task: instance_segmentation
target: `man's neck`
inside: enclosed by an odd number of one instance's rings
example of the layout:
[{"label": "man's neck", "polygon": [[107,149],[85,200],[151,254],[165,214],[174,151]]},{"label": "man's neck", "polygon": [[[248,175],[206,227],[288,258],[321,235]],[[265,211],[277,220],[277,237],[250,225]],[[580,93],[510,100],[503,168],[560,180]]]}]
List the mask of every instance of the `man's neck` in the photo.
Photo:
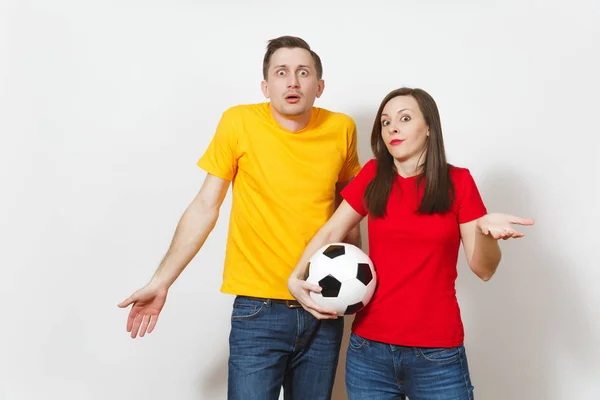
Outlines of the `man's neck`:
[{"label": "man's neck", "polygon": [[303,114],[296,116],[292,117],[283,115],[278,112],[271,104],[270,106],[270,110],[273,117],[278,124],[285,129],[293,133],[297,132],[307,127],[310,121],[312,112],[312,108],[308,111]]}]

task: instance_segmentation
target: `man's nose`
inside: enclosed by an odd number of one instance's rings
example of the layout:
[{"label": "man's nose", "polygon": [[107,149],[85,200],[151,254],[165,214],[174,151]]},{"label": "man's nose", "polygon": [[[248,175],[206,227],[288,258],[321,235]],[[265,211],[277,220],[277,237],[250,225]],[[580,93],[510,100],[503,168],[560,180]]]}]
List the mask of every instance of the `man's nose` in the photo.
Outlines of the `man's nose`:
[{"label": "man's nose", "polygon": [[290,74],[290,77],[288,81],[288,88],[295,88],[299,87],[299,82],[297,76],[294,74]]}]

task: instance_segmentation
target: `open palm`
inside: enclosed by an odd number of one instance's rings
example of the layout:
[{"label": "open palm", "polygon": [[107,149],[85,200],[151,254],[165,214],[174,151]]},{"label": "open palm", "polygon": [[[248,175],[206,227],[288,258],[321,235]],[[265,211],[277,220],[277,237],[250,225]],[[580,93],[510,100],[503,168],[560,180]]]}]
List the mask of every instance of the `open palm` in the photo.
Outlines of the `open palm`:
[{"label": "open palm", "polygon": [[139,334],[142,338],[146,333],[151,333],[156,325],[159,315],[166,301],[167,290],[150,286],[146,286],[132,294],[129,298],[117,305],[121,308],[125,308],[132,304],[134,304],[129,314],[127,322],[127,332],[131,332],[131,337],[134,338]]},{"label": "open palm", "polygon": [[496,240],[500,239],[519,238],[524,236],[524,234],[516,230],[513,225],[529,226],[534,224],[534,220],[529,218],[523,218],[521,217],[498,213],[491,213],[480,218],[477,222],[478,229],[485,235],[490,235]]}]

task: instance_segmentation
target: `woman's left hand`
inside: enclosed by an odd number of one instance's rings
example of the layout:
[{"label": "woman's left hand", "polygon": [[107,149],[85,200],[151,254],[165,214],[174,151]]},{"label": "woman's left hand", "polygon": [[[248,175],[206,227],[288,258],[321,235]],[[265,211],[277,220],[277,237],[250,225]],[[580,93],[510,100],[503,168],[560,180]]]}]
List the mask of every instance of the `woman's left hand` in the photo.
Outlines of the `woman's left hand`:
[{"label": "woman's left hand", "polygon": [[525,226],[530,226],[534,224],[534,219],[526,218],[498,213],[490,213],[478,219],[476,224],[478,232],[482,233],[484,235],[489,235],[496,240],[500,239],[519,238],[524,236],[524,234],[515,230],[512,225],[515,224]]}]

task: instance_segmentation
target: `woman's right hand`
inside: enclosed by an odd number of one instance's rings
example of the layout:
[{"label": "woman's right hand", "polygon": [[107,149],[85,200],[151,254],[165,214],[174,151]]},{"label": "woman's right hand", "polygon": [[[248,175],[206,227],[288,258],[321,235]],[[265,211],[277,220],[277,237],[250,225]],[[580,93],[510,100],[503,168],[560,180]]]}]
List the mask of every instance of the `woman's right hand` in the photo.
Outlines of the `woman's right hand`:
[{"label": "woman's right hand", "polygon": [[301,304],[304,309],[313,315],[316,319],[337,319],[338,315],[335,310],[324,308],[318,305],[310,296],[310,292],[320,293],[322,289],[320,286],[309,283],[306,281],[291,276],[288,280],[288,289],[294,298]]}]

